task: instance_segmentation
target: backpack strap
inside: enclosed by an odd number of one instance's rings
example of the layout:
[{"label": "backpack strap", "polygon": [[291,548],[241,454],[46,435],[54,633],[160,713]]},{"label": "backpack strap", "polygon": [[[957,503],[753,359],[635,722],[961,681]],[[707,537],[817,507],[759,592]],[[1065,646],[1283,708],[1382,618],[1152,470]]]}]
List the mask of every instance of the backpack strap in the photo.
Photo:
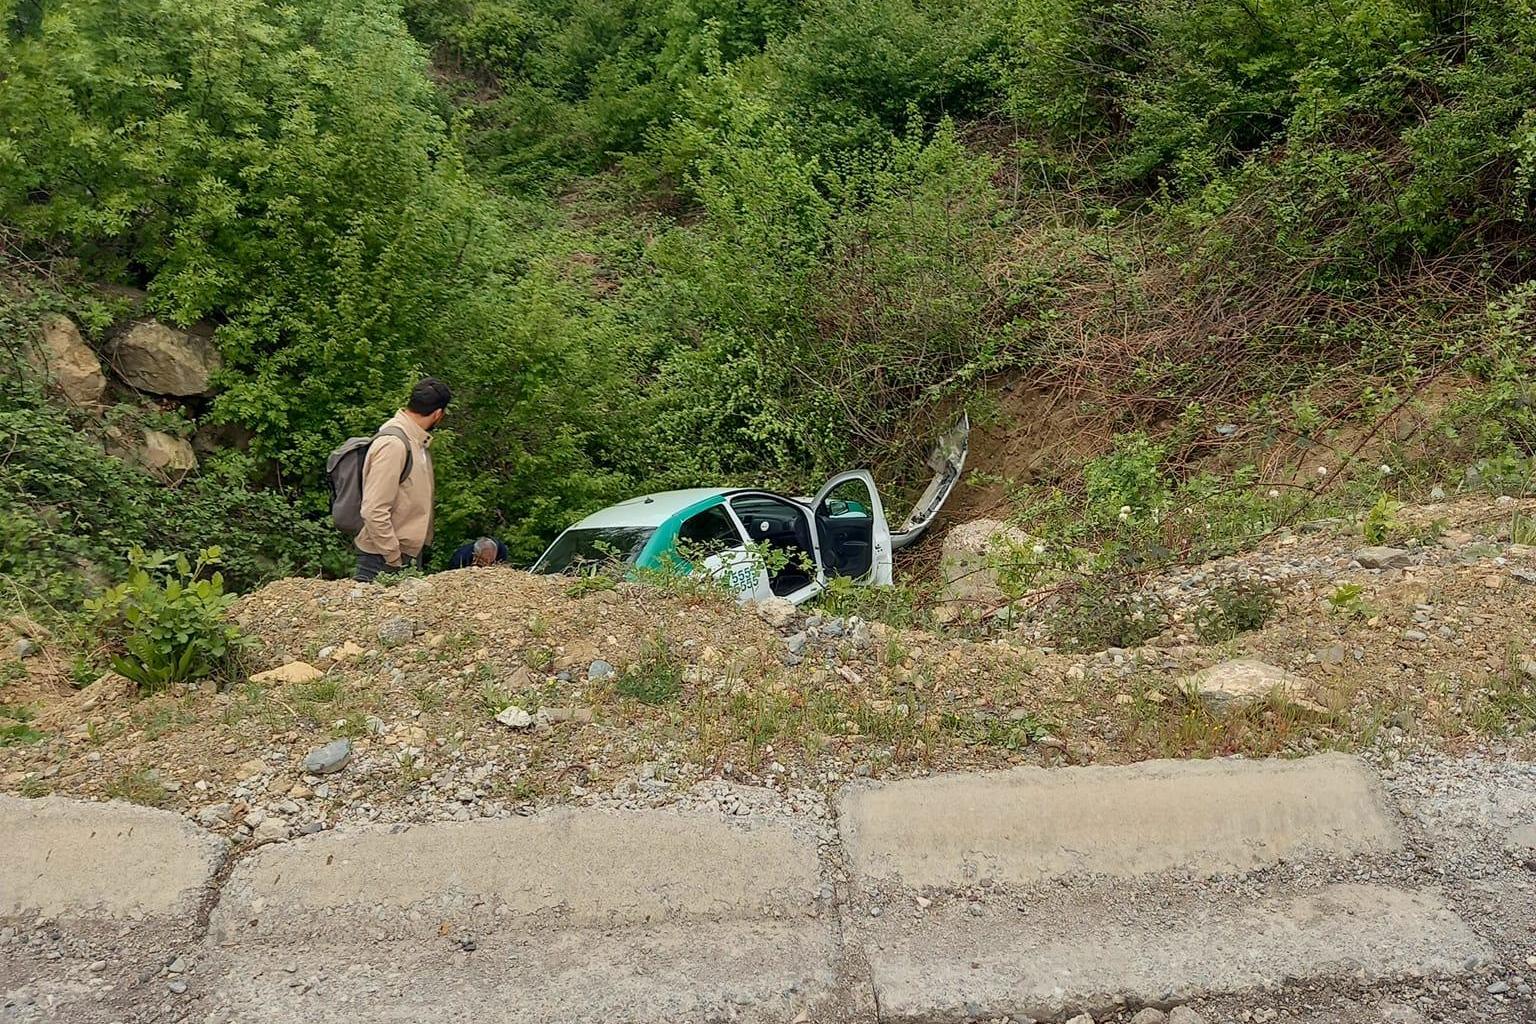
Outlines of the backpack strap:
[{"label": "backpack strap", "polygon": [[406,458],[398,482],[403,484],[410,474],[413,467],[413,454],[410,442],[404,431],[397,427],[383,426],[374,437],[375,442],[379,437],[388,436],[398,438],[405,445]]}]

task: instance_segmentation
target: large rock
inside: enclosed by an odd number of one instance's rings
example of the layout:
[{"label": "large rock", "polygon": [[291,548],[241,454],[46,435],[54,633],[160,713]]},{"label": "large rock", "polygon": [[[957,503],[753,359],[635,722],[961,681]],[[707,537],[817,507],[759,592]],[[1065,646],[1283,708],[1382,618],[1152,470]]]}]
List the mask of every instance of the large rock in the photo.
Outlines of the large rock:
[{"label": "large rock", "polygon": [[117,341],[113,349],[113,365],[126,382],[137,389],[155,394],[183,397],[202,395],[209,391],[211,377],[221,366],[220,356],[209,337],[176,329],[153,319],[133,325]]},{"label": "large rock", "polygon": [[1362,567],[1368,569],[1382,569],[1401,568],[1411,563],[1411,554],[1403,549],[1384,546],[1368,546],[1354,551],[1354,559]]},{"label": "large rock", "polygon": [[977,519],[952,527],[944,537],[941,559],[945,601],[984,605],[1000,604],[1007,599],[1000,585],[997,569],[998,561],[1009,557],[1010,551],[1027,549],[1033,539],[1019,529],[996,519]]},{"label": "large rock", "polygon": [[1308,681],[1283,669],[1252,658],[1236,658],[1218,664],[1179,680],[1180,688],[1217,708],[1244,705],[1277,696],[1292,704],[1313,709],[1321,708],[1307,697],[1309,686]]},{"label": "large rock", "polygon": [[198,461],[190,443],[183,439],[162,431],[146,429],[143,434],[143,442],[136,454],[138,461],[147,468],[162,475],[176,474],[196,469]]},{"label": "large rock", "polygon": [[34,364],[49,377],[66,399],[75,405],[87,407],[101,404],[105,395],[107,382],[97,355],[83,339],[75,323],[68,316],[58,315],[44,323]]}]

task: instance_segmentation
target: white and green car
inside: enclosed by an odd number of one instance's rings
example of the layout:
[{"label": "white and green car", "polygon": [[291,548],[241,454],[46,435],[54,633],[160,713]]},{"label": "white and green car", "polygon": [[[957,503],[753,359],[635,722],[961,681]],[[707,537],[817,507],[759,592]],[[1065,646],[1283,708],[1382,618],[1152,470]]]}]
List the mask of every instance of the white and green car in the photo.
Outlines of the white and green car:
[{"label": "white and green car", "polygon": [[593,513],[562,532],[532,567],[534,572],[554,574],[585,571],[615,562],[636,570],[705,571],[721,579],[744,600],[779,596],[799,604],[818,594],[833,577],[845,577],[864,585],[891,585],[893,552],[914,542],[932,522],[963,472],[968,444],[969,422],[965,417],[940,440],[928,462],[936,474],[900,528],[891,532],[873,477],[863,470],[842,473],[829,480],[814,498],[795,498],[752,488],[697,488],[662,492],[634,498]]}]

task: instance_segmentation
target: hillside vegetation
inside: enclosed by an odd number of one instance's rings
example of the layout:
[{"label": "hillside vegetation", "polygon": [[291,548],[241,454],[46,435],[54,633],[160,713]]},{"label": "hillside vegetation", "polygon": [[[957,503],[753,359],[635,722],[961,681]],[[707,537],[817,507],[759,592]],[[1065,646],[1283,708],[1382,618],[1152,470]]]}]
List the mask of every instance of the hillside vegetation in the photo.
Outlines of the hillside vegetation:
[{"label": "hillside vegetation", "polygon": [[[1532,390],[1536,150],[1536,21],[1527,2],[1052,0],[583,0],[301,0],[278,6],[235,0],[0,0],[0,243],[6,256],[3,335],[19,369],[39,323],[63,312],[104,352],[126,325],[146,318],[211,333],[221,363],[205,396],[144,398],[115,374],[105,409],[81,410],[50,400],[34,376],[7,371],[0,420],[0,572],[28,599],[67,603],[123,570],[126,547],[222,545],[232,583],[340,566],[341,544],[323,525],[322,465],[330,447],[384,419],[419,372],[445,377],[460,395],[439,444],[440,542],[495,531],[524,559],[574,515],[642,488],[748,479],[800,488],[855,459],[905,482],[913,453],[960,404],[1005,431],[1009,409],[995,387],[1019,379],[1066,393],[1111,436],[1144,428],[1157,438],[1148,504],[1179,494],[1214,424],[1232,421],[1254,445],[1322,445],[1352,424],[1364,431],[1439,380],[1433,442],[1397,462],[1399,481],[1462,480],[1465,466],[1523,491],[1536,445]],[[199,468],[165,483],[99,453],[140,428],[198,440]],[[1097,491],[1104,508],[1134,505],[1114,479]]]}]

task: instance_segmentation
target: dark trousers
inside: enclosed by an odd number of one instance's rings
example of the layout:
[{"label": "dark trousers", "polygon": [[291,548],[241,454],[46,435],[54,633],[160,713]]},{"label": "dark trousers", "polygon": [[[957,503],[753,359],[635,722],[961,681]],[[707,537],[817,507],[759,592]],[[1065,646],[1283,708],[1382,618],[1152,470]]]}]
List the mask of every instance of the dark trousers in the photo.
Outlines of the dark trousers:
[{"label": "dark trousers", "polygon": [[414,559],[410,556],[403,556],[399,566],[389,566],[381,555],[359,551],[357,555],[357,567],[354,579],[359,582],[371,582],[382,573],[399,571],[414,565]]}]

